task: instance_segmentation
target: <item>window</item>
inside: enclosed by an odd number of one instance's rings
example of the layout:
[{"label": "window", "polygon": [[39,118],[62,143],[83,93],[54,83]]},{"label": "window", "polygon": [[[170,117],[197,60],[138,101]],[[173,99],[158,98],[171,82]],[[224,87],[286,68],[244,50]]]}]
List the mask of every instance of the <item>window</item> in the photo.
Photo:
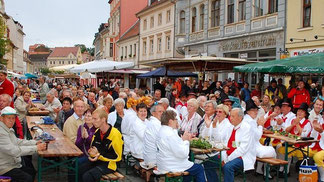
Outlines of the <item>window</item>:
[{"label": "window", "polygon": [[123,57],[127,58],[127,46],[125,46],[125,56]]},{"label": "window", "polygon": [[146,54],[147,54],[147,45],[146,41],[143,41],[143,53]]},{"label": "window", "polygon": [[146,18],[143,22],[143,30],[146,30],[147,28],[147,22]]},{"label": "window", "polygon": [[158,25],[161,25],[162,23],[162,14],[161,12],[158,16]]},{"label": "window", "polygon": [[158,52],[161,52],[162,48],[162,39],[160,38],[158,38],[158,46],[157,44],[158,48]]},{"label": "window", "polygon": [[134,58],[136,55],[136,48],[137,50],[136,44],[134,44]]},{"label": "window", "polygon": [[132,45],[130,45],[130,56],[132,56],[132,50],[133,52],[132,48]]},{"label": "window", "polygon": [[113,55],[113,43],[110,43],[110,51],[109,49],[110,53],[110,57],[114,56]]},{"label": "window", "polygon": [[202,30],[204,29],[204,10],[205,8],[203,3],[200,7],[200,24],[199,29]]},{"label": "window", "polygon": [[263,16],[264,14],[264,8],[265,4],[266,4],[264,0],[254,0],[254,17]]},{"label": "window", "polygon": [[180,13],[180,33],[183,34],[185,33],[185,12],[183,9]]},{"label": "window", "polygon": [[239,20],[240,21],[245,20],[246,18],[246,0],[239,0],[239,8],[238,10],[239,14],[239,18],[238,16]]},{"label": "window", "polygon": [[278,0],[269,0],[269,14],[271,14],[277,12],[278,12]]},{"label": "window", "polygon": [[197,13],[196,15],[197,11],[195,7],[192,9],[192,27],[191,28],[192,32],[196,32],[196,19]]},{"label": "window", "polygon": [[211,11],[211,27],[215,27],[220,25],[220,0],[216,0],[212,2]]},{"label": "window", "polygon": [[150,28],[153,28],[154,26],[154,17],[155,16],[151,17],[150,22]]},{"label": "window", "polygon": [[153,53],[154,49],[154,42],[152,38],[150,41],[150,53]]},{"label": "window", "polygon": [[227,13],[227,23],[229,24],[234,22],[234,0],[228,0]]},{"label": "window", "polygon": [[166,21],[167,23],[171,21],[171,11],[169,9],[167,12],[167,17]]},{"label": "window", "polygon": [[170,45],[171,47],[171,40],[169,35],[167,36],[166,37],[166,50],[170,50],[171,49]]},{"label": "window", "polygon": [[303,0],[303,27],[307,27],[311,26],[310,20],[311,22],[311,0]]}]

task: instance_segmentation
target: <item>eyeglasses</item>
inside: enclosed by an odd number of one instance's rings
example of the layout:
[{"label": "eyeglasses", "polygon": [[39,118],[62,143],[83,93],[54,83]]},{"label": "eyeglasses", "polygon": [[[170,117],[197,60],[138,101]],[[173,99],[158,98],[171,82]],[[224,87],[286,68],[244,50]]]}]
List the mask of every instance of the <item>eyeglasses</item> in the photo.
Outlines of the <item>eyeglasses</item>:
[{"label": "eyeglasses", "polygon": [[223,111],[219,110],[220,111],[215,111],[215,113],[225,113]]}]

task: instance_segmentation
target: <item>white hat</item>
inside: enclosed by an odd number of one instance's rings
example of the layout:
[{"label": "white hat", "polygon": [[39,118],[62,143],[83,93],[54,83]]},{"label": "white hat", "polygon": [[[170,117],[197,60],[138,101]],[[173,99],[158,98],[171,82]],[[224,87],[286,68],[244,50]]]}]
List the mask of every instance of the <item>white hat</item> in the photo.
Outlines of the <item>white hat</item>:
[{"label": "white hat", "polygon": [[11,107],[8,106],[6,107],[5,108],[1,110],[1,116],[6,115],[17,115],[17,114],[16,110]]}]

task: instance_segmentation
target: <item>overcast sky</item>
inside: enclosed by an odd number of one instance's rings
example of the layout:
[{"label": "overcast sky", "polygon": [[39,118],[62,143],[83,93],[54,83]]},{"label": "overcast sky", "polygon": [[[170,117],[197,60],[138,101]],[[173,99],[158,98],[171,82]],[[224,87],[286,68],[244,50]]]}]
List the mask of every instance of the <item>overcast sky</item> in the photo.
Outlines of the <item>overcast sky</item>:
[{"label": "overcast sky", "polygon": [[42,43],[50,47],[67,46],[72,46],[76,44],[84,44],[88,47],[92,46],[94,35],[97,31],[100,23],[107,22],[109,15],[109,7],[108,0],[5,0],[5,9],[6,13],[22,24],[26,35],[24,39],[24,49],[28,50],[29,45],[32,45],[36,43]]}]

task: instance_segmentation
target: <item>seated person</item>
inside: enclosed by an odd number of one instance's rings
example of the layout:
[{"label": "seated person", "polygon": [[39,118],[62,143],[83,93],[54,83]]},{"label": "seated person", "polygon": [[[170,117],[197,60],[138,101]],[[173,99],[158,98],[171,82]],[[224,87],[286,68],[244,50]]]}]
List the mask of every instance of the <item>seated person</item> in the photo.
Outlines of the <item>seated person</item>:
[{"label": "seated person", "polygon": [[0,133],[0,150],[0,175],[4,176],[8,176],[12,178],[12,181],[25,182],[34,182],[36,172],[31,162],[28,158],[24,158],[23,156],[31,155],[39,151],[46,150],[46,143],[38,143],[34,140],[30,140],[30,141],[22,139],[18,139],[15,134],[12,128],[15,123],[15,119],[17,115],[16,111],[12,108],[8,106],[1,110]]},{"label": "seated person", "polygon": [[137,114],[137,115],[136,119],[132,125],[132,128],[130,136],[131,136],[131,143],[130,148],[132,156],[136,158],[137,159],[143,159],[143,153],[144,143],[143,145],[144,139],[144,134],[148,120],[146,119],[147,115],[147,106],[143,103],[141,103],[136,106]]},{"label": "seated person", "polygon": [[249,170],[254,169],[254,165],[256,160],[256,153],[255,149],[256,149],[255,145],[254,134],[251,130],[251,126],[245,121],[243,121],[244,114],[242,109],[238,108],[233,108],[230,113],[230,121],[234,128],[230,131],[225,132],[229,134],[227,138],[227,146],[230,150],[222,151],[223,169],[224,173],[224,182],[234,182],[234,173],[235,171],[243,168],[245,171]]},{"label": "seated person", "polygon": [[47,99],[45,104],[41,108],[41,109],[45,109],[49,111],[50,113],[49,115],[54,121],[57,116],[57,112],[58,114],[59,112],[60,111],[62,106],[61,103],[58,98],[56,98],[54,93],[51,91],[47,93],[46,96]]},{"label": "seated person", "polygon": [[157,169],[162,172],[180,172],[185,171],[189,172],[189,176],[184,176],[183,179],[184,182],[190,182],[192,176],[194,177],[196,182],[205,182],[205,176],[203,168],[200,164],[195,164],[188,160],[190,143],[188,141],[192,139],[192,135],[186,131],[180,138],[177,131],[179,127],[175,112],[171,110],[166,110],[161,117],[161,127],[157,136],[157,146],[158,150],[157,155]]},{"label": "seated person", "polygon": [[83,154],[79,159],[78,161],[79,163],[80,164],[88,160],[88,152],[86,152],[90,149],[90,145],[94,134],[96,130],[97,129],[93,126],[92,117],[92,111],[90,108],[85,112],[84,119],[85,123],[84,124],[79,126],[77,133],[77,136],[75,144],[83,153]]},{"label": "seated person", "polygon": [[121,133],[118,130],[107,123],[108,116],[104,109],[98,109],[93,112],[92,116],[93,120],[93,124],[95,128],[98,128],[94,134],[90,147],[88,151],[89,155],[89,160],[84,163],[80,166],[79,173],[82,176],[79,178],[81,182],[95,182],[100,181],[102,175],[114,172],[117,168],[117,164],[122,158],[122,152],[123,142]]},{"label": "seated person", "polygon": [[69,138],[74,144],[75,142],[77,137],[77,133],[79,126],[84,124],[84,112],[86,108],[85,104],[82,100],[78,99],[75,101],[74,102],[74,111],[73,115],[68,118],[64,124],[63,130],[63,134]]},{"label": "seated person", "polygon": [[73,115],[74,111],[71,106],[72,106],[72,99],[68,97],[65,97],[62,102],[62,108],[57,115],[56,119],[55,121],[58,126],[62,131],[63,129],[63,127],[65,122],[69,117]]}]

